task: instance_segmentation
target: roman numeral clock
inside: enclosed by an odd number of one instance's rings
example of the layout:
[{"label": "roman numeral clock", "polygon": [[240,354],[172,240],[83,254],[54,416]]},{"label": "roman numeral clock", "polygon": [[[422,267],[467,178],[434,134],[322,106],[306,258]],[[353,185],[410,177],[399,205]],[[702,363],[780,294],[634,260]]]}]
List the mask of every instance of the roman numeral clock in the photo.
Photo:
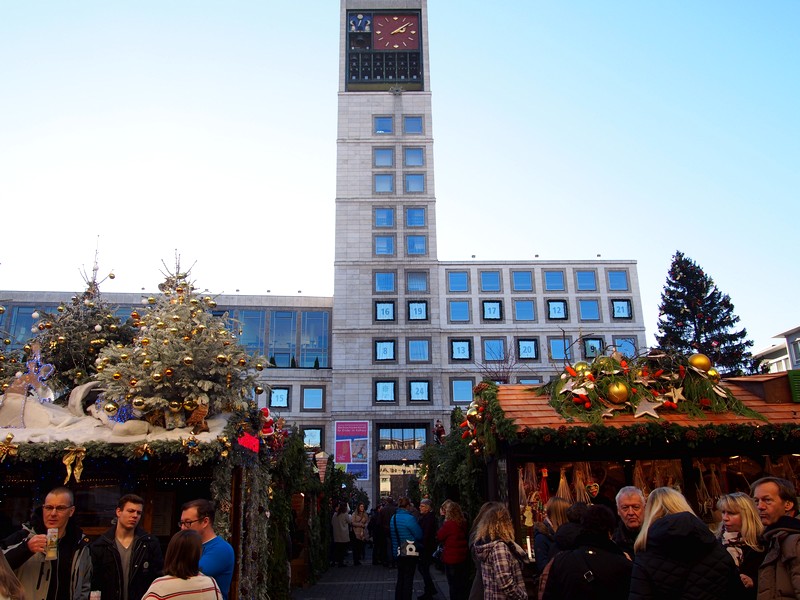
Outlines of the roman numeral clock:
[{"label": "roman numeral clock", "polygon": [[405,10],[401,12],[378,12],[365,10],[348,12],[347,26],[348,46],[348,60],[347,89],[351,91],[382,91],[398,86],[405,90],[414,91],[423,90],[420,18],[419,12]]}]

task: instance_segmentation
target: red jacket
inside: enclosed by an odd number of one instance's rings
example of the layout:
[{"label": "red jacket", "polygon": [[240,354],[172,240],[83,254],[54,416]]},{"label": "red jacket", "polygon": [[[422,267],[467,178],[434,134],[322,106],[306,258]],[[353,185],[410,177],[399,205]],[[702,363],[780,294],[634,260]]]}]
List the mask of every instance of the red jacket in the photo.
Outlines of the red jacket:
[{"label": "red jacket", "polygon": [[468,556],[468,549],[466,523],[459,523],[453,520],[446,520],[437,533],[437,540],[443,545],[442,563],[451,565],[458,564],[466,561]]}]

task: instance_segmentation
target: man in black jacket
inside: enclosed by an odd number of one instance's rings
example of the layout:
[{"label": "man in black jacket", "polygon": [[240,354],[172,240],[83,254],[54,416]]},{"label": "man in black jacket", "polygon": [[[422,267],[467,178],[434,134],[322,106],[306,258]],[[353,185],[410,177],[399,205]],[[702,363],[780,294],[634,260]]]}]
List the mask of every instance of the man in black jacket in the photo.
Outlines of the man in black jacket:
[{"label": "man in black jacket", "polygon": [[437,546],[436,536],[437,528],[437,524],[435,514],[433,513],[431,500],[426,498],[421,500],[419,509],[420,513],[418,521],[423,533],[423,546],[421,550],[418,565],[418,569],[423,579],[424,585],[424,594],[418,597],[419,600],[430,600],[436,593],[436,589],[430,573],[430,567],[433,561],[432,556]]},{"label": "man in black jacket", "polygon": [[159,540],[139,527],[145,501],[135,494],[128,494],[121,497],[116,508],[116,523],[93,542],[91,546],[91,552],[93,567],[92,590],[101,591],[101,600],[140,600],[156,577],[160,576],[164,565]]},{"label": "man in black jacket", "polygon": [[800,522],[789,515],[796,501],[796,491],[793,484],[787,480],[776,477],[764,477],[754,482],[751,486],[752,493],[760,519],[765,526],[764,537],[767,543],[767,552],[758,572],[758,596],[766,598],[793,597],[800,596],[800,539]]},{"label": "man in black jacket", "polygon": [[619,517],[619,522],[612,536],[613,541],[633,560],[634,554],[634,543],[641,529],[644,517],[645,499],[641,490],[633,486],[625,486],[619,490],[616,496],[617,513]]}]

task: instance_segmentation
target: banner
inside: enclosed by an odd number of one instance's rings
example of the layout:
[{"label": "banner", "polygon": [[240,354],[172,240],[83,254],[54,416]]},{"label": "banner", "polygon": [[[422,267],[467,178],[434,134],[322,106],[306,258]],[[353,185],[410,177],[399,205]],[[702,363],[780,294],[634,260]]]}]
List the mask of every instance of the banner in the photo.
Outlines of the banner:
[{"label": "banner", "polygon": [[335,426],[335,439],[334,444],[335,454],[334,459],[337,465],[344,465],[347,472],[355,475],[357,479],[369,479],[369,421],[336,421]]}]

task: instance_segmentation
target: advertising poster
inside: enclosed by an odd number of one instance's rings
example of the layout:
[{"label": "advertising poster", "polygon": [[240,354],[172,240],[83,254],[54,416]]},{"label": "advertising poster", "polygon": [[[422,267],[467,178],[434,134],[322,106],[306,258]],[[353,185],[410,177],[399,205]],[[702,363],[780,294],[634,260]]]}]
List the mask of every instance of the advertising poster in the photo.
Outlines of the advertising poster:
[{"label": "advertising poster", "polygon": [[335,461],[337,465],[344,465],[346,472],[353,474],[359,479],[369,479],[369,421],[336,421],[335,426]]}]

